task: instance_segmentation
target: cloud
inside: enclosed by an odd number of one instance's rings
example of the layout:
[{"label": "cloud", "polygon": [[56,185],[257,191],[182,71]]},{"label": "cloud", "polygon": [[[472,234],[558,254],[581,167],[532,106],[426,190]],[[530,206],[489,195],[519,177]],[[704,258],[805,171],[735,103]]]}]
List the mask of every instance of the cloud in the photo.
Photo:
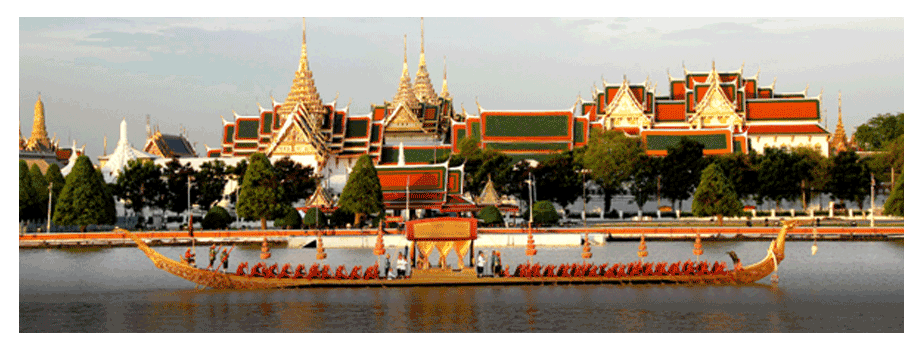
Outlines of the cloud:
[{"label": "cloud", "polygon": [[627,25],[622,23],[611,23],[606,26],[607,28],[615,31],[625,29],[627,28]]}]

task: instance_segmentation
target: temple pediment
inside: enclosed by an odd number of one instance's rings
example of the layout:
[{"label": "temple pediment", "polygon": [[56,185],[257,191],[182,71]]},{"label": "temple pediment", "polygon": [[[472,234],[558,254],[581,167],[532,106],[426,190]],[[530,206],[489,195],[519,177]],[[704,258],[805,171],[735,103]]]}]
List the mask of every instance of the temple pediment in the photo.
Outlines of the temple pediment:
[{"label": "temple pediment", "polygon": [[418,132],[425,133],[423,125],[416,116],[405,104],[401,103],[396,108],[387,118],[384,123],[385,133],[392,132]]},{"label": "temple pediment", "polygon": [[638,127],[643,126],[650,127],[650,119],[645,115],[640,103],[636,100],[631,92],[626,80],[622,84],[612,101],[606,108],[606,112],[603,118],[603,122],[606,129],[622,127]]},{"label": "temple pediment", "polygon": [[736,111],[736,105],[727,98],[719,87],[717,80],[713,80],[705,95],[696,106],[696,113],[689,119],[689,123],[701,127],[718,127],[733,126],[742,127],[742,119]]}]

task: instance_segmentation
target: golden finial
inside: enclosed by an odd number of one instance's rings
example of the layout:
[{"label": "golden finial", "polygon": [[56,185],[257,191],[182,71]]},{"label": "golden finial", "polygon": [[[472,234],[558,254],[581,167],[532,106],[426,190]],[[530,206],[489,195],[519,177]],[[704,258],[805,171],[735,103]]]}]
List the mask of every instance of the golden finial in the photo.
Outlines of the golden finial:
[{"label": "golden finial", "polygon": [[773,91],[777,80],[777,78],[776,76],[773,80],[773,81],[770,87]]}]

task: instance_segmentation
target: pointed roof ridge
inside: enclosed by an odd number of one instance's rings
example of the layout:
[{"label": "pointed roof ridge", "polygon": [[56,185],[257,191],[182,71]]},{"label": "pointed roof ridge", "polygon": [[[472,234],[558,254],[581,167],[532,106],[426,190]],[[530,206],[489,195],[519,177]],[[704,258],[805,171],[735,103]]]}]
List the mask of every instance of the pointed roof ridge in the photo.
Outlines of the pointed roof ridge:
[{"label": "pointed roof ridge", "polygon": [[418,106],[419,103],[411,87],[410,78],[408,72],[406,44],[406,35],[404,35],[404,53],[403,68],[398,90],[392,102],[396,106],[403,103],[411,110],[415,110]]},{"label": "pointed roof ridge", "polygon": [[420,59],[415,82],[413,88],[416,98],[421,102],[432,104],[437,104],[437,96],[432,86],[430,78],[426,66],[424,47],[424,32],[423,19],[421,16],[421,32],[420,55]]},{"label": "pointed roof ridge", "polygon": [[309,207],[330,207],[334,206],[333,200],[326,191],[323,186],[323,181],[318,181],[317,186],[313,194],[304,206]]},{"label": "pointed roof ridge", "polygon": [[488,173],[488,181],[485,185],[480,195],[476,199],[477,205],[491,205],[498,206],[502,204],[502,199],[496,190],[492,181],[491,177]]},{"label": "pointed roof ridge", "polygon": [[630,86],[629,82],[625,77],[615,96],[614,96],[611,101],[606,107],[606,115],[616,108],[617,108],[623,95],[627,93],[629,100],[632,104],[632,108],[633,107],[641,111],[642,114],[643,109],[641,105],[630,91]]},{"label": "pointed roof ridge", "polygon": [[443,81],[442,88],[441,92],[439,96],[445,99],[451,98],[448,90],[447,81],[447,56],[443,56]]},{"label": "pointed roof ridge", "polygon": [[306,46],[306,20],[302,18],[303,24],[301,54],[298,68],[293,79],[291,88],[285,101],[279,109],[279,114],[285,116],[291,113],[295,109],[295,105],[299,102],[306,102],[308,109],[311,114],[322,114],[324,110],[322,106],[322,102],[316,87],[308,62]]},{"label": "pointed roof ridge", "polygon": [[54,149],[53,145],[51,141],[48,137],[45,120],[44,105],[41,99],[41,94],[39,93],[34,109],[33,124],[30,136],[26,143],[26,150],[33,151],[49,151]]}]

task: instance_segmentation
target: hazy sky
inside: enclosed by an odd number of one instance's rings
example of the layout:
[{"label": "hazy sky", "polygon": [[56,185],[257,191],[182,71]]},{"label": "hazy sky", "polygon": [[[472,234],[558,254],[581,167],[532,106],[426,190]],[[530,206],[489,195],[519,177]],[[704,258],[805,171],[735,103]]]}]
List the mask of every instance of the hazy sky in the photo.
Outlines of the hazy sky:
[{"label": "hazy sky", "polygon": [[[658,96],[669,94],[667,70],[675,78],[683,75],[683,63],[689,71],[708,71],[714,60],[719,71],[736,70],[745,63],[743,75],[749,78],[761,70],[759,86],[769,86],[777,76],[776,92],[800,92],[809,85],[808,96],[817,96],[822,89],[829,131],[835,131],[838,91],[842,92],[844,120],[847,132],[879,113],[904,111],[904,18],[425,18],[425,48],[428,70],[437,94],[442,86],[443,57],[447,57],[448,86],[458,111],[462,103],[469,113],[476,114],[475,97],[485,109],[571,109],[578,95],[589,100],[595,86],[620,83],[624,75],[631,83],[656,82]],[[145,140],[145,114],[165,133],[177,134],[183,125],[201,155],[205,145],[220,146],[221,124],[219,116],[257,115],[257,103],[271,107],[270,95],[280,102],[286,98],[300,55],[302,18],[19,18],[19,120],[24,137],[31,134],[34,104],[40,91],[45,105],[47,129],[69,147],[71,138],[87,146],[87,154],[95,161],[102,152],[104,134],[108,139],[110,153],[117,141],[120,120],[127,117],[130,142],[139,149]],[[403,56],[403,34],[407,35],[408,65],[413,78],[419,61],[420,21],[418,17],[399,18],[307,18],[307,57],[323,102],[331,102],[338,93],[338,108],[351,102],[350,115],[368,114],[370,105],[392,99],[398,88]]]}]

